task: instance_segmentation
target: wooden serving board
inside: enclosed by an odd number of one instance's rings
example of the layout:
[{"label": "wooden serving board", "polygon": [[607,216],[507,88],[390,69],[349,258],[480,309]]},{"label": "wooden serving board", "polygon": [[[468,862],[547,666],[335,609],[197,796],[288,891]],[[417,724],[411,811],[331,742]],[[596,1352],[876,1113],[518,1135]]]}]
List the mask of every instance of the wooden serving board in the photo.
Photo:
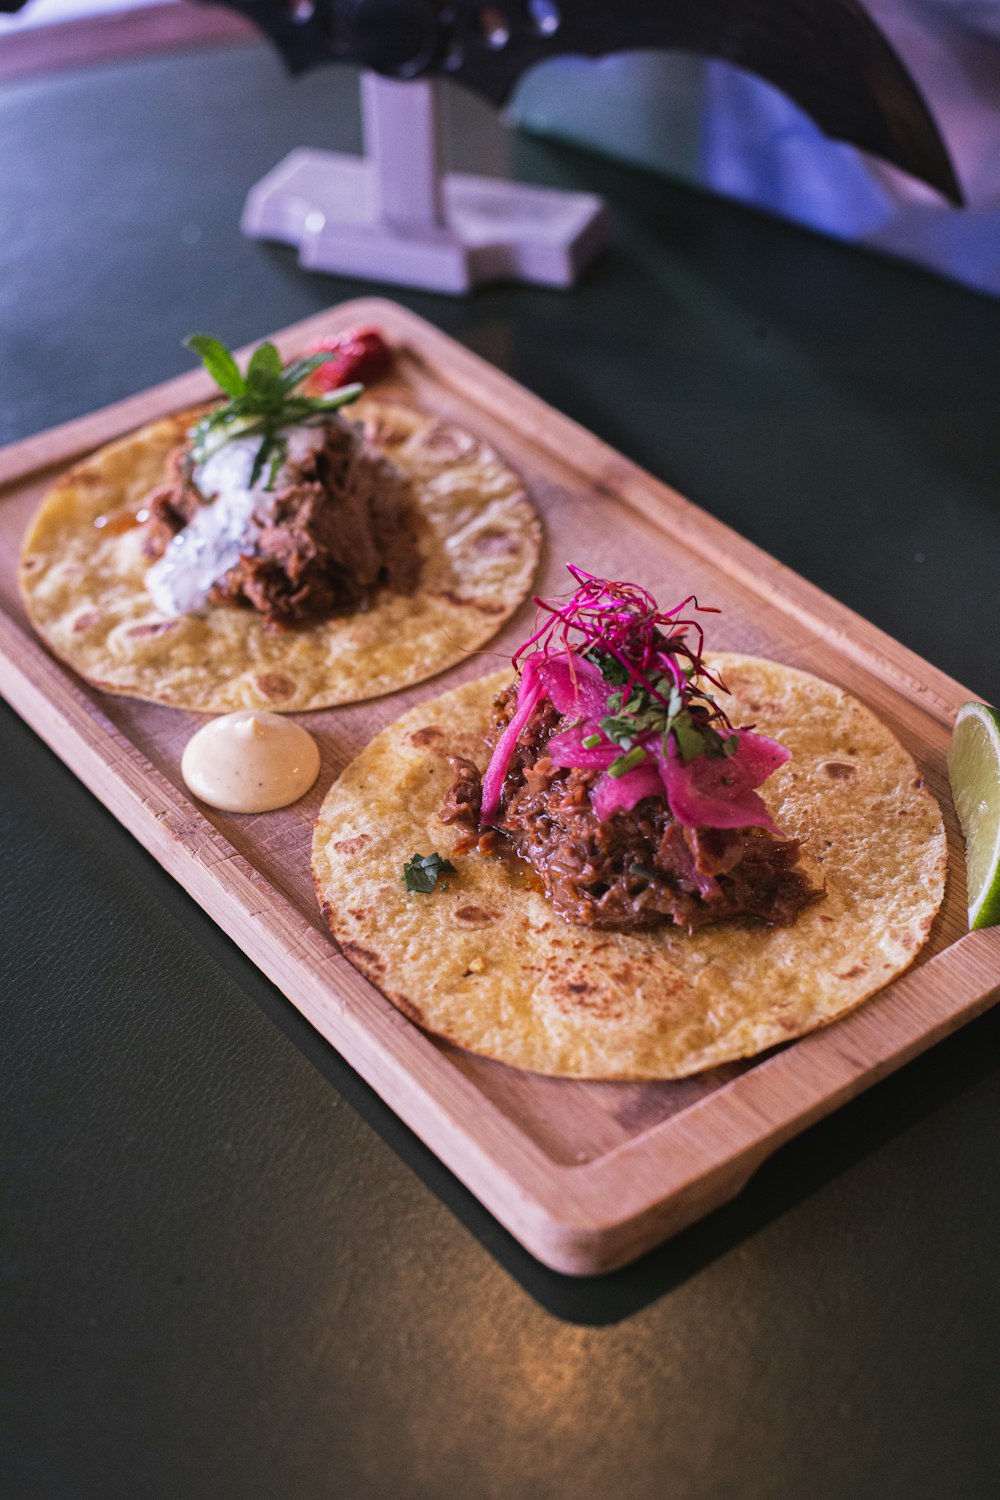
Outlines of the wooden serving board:
[{"label": "wooden serving board", "polygon": [[302,716],[322,747],[322,772],[312,792],[292,809],[250,817],[217,813],[193,802],[179,775],[181,752],[200,717],[93,691],[51,657],[29,630],[16,591],[16,565],[22,531],[42,494],[62,468],[130,428],[212,394],[207,376],[195,373],[9,448],[0,455],[0,689],[21,715],[408,1124],[532,1253],[556,1270],[585,1275],[619,1267],[735,1195],[762,1161],[783,1142],[986,1008],[1000,991],[1000,929],[967,933],[963,851],[947,788],[946,752],[954,714],[968,692],[415,316],[389,302],[365,300],[332,309],[276,336],[285,358],[319,337],[363,321],[380,325],[399,350],[393,377],[377,390],[464,425],[491,442],[523,476],[543,518],[546,540],[537,588],[545,594],[564,590],[566,560],[610,576],[634,578],[664,599],[693,592],[725,611],[712,630],[712,647],[772,657],[838,683],[870,705],[910,749],[942,804],[948,826],[951,868],[945,902],[916,965],[864,1006],[836,1024],[761,1057],[678,1083],[590,1083],[542,1078],[464,1053],[425,1035],[391,1006],[334,948],[317,907],[309,872],[311,825],[329,783],[372,735],[414,704],[504,662],[534,616],[529,602],[486,653],[418,687],[365,704]]}]

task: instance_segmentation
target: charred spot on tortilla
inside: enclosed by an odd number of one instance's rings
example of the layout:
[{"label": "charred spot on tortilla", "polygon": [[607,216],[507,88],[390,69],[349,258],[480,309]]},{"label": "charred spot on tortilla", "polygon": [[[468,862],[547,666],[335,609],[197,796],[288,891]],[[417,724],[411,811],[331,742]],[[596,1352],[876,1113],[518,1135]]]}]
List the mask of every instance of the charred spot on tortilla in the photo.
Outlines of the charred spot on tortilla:
[{"label": "charred spot on tortilla", "polygon": [[464,906],[457,909],[454,914],[456,922],[469,927],[485,927],[499,919],[499,913],[495,911],[476,906]]},{"label": "charred spot on tortilla", "polygon": [[[199,334],[189,341],[223,389],[222,402],[154,422],[76,465],[45,497],[23,545],[20,587],[30,621],[54,652],[89,681],[112,692],[209,713],[275,705],[291,712],[377,697],[433,675],[487,642],[527,594],[540,549],[540,523],[520,480],[486,443],[429,415],[362,395],[357,383],[330,389],[326,371],[372,371],[374,330],[356,331],[284,366],[272,344],[260,345],[243,371],[220,341]],[[474,544],[481,528],[512,540],[513,550],[485,554]],[[75,623],[92,615],[100,630]]]},{"label": "charred spot on tortilla", "polygon": [[363,834],[355,837],[340,841],[335,843],[334,847],[339,854],[348,855],[356,854],[370,842],[369,836]]},{"label": "charred spot on tortilla", "polygon": [[154,636],[163,634],[175,627],[175,622],[170,620],[163,621],[145,622],[128,628],[127,634],[132,637]]},{"label": "charred spot on tortilla", "polygon": [[289,697],[294,693],[295,683],[293,679],[282,673],[267,673],[258,675],[255,679],[256,686],[261,694],[267,699],[276,700]]},{"label": "charred spot on tortilla", "polygon": [[340,944],[342,953],[358,966],[375,974],[381,973],[383,965],[378,955],[369,949],[358,943],[347,941]]}]

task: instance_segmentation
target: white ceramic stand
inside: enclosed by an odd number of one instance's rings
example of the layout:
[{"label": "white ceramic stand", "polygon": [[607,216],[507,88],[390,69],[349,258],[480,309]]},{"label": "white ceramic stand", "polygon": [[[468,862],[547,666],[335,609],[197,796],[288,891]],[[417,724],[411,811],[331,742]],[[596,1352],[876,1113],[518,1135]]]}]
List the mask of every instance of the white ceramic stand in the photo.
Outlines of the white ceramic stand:
[{"label": "white ceramic stand", "polygon": [[608,216],[601,199],[592,195],[519,185],[501,180],[441,172],[439,165],[444,124],[444,96],[438,81],[394,82],[366,72],[361,81],[365,158],[304,148],[293,151],[249,191],[241,222],[244,234],[298,244],[301,264],[312,269],[454,293],[464,293],[480,282],[509,279],[562,287],[571,285],[580,271],[609,238]]}]

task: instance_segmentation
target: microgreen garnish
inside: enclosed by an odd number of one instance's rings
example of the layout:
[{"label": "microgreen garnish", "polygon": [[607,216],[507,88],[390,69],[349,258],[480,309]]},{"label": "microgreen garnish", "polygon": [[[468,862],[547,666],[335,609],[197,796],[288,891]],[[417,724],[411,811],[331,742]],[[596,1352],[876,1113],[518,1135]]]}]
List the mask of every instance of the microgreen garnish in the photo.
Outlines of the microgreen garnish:
[{"label": "microgreen garnish", "polygon": [[287,452],[283,429],[313,421],[357,399],[364,388],[358,383],[318,396],[304,396],[297,389],[321,365],[337,357],[333,351],[320,352],[298,360],[283,368],[276,346],[266,341],[252,353],[244,376],[232,354],[220,340],[207,334],[192,334],[184,342],[199,358],[228,400],[200,420],[192,430],[191,464],[203,463],[226,442],[238,437],[261,436],[250,475],[251,488],[267,471],[267,489],[272,489]]},{"label": "microgreen garnish", "polygon": [[425,856],[414,853],[409,862],[404,863],[402,874],[406,892],[428,894],[433,891],[441,874],[457,873],[455,867],[448,858],[435,852]]},{"label": "microgreen garnish", "polygon": [[[515,664],[534,647],[544,658],[560,650],[588,661],[615,690],[607,698],[605,715],[599,720],[599,731],[624,752],[609,766],[609,774],[618,778],[646,759],[643,747],[659,736],[666,755],[671,734],[682,761],[687,762],[702,754],[712,756],[732,755],[739,747],[739,737],[703,682],[724,690],[724,684],[706,668],[703,659],[703,631],[697,620],[682,617],[688,606],[698,613],[719,613],[690,596],[673,609],[661,612],[650,594],[636,585],[603,580],[572,566],[568,567],[577,587],[568,600],[534,600],[546,617],[514,659]],[[600,745],[600,738],[592,733],[581,742],[588,749]]]},{"label": "microgreen garnish", "polygon": [[534,633],[514,655],[512,664],[521,670],[515,700],[483,774],[479,827],[505,829],[522,817],[516,799],[502,812],[511,762],[538,729],[550,731],[543,755],[549,769],[588,773],[565,785],[574,813],[586,797],[597,822],[605,826],[651,799],[665,804],[672,819],[686,827],[760,827],[781,834],[755,789],[790,758],[786,748],[746,726],[735,729],[712,692],[728,690],[704,658],[704,633],[694,613],[717,613],[690,595],[672,609],[662,610],[647,591],[631,583],[601,579],[570,565],[575,588],[568,598],[534,599],[539,610]]}]

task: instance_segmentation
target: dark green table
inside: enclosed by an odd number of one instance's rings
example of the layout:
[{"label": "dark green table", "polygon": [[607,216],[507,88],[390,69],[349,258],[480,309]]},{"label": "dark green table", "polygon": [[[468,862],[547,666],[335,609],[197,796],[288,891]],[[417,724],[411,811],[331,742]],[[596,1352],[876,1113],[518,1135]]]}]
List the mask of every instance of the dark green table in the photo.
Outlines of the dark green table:
[{"label": "dark green table", "polygon": [[[999,1014],[987,1016],[779,1153],[735,1203],[624,1273],[577,1283],[542,1270],[521,1251],[6,707],[1,708],[0,875],[3,1016],[3,1430],[0,1493],[13,1497],[282,1497],[286,1500],[476,1497],[780,1500],[995,1496],[1000,1490],[997,1441]],[[1000,696],[996,603],[1000,553],[1000,305],[575,151],[520,139],[512,149],[517,175],[606,193],[618,219],[617,247],[573,295],[500,287],[463,302],[403,292],[402,300],[985,696]],[[0,93],[0,435],[12,441],[185,369],[182,336],[201,327],[239,344],[368,287],[303,273],[290,251],[241,240],[236,223],[246,188],[294,144],[358,146],[354,79],[331,71],[292,83],[264,49],[250,46],[153,59],[5,86]],[[463,102],[454,124],[460,166],[495,157],[503,136],[488,111]]]}]

